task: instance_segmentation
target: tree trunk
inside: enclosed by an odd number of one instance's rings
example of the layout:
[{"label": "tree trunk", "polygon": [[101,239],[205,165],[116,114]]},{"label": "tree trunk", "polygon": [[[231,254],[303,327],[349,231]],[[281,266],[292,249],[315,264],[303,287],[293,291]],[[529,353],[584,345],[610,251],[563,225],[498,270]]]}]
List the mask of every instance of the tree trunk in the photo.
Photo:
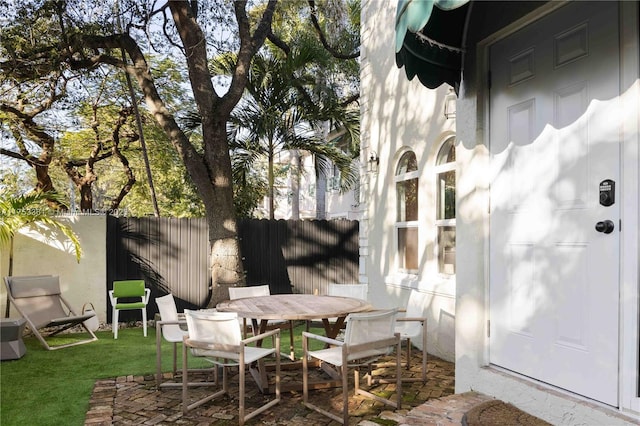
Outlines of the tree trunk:
[{"label": "tree trunk", "polygon": [[[326,219],[326,209],[327,187],[327,177],[323,169],[320,169],[317,174],[316,189],[316,218],[322,220]],[[325,121],[322,125],[321,129],[322,133],[322,137],[324,141],[327,141],[328,136],[329,132],[329,123]]]},{"label": "tree trunk", "polygon": [[[275,188],[274,165],[273,151],[274,150],[270,149],[270,153],[268,159],[268,186],[269,208],[269,218],[274,221],[275,217]],[[271,142],[269,146],[272,146]]]},{"label": "tree trunk", "polygon": [[316,218],[320,220],[326,219],[326,203],[327,181],[326,173],[322,170],[320,170],[317,177],[316,190]]},{"label": "tree trunk", "polygon": [[291,178],[292,204],[292,208],[291,219],[296,220],[300,220],[300,185],[301,169],[300,152],[297,150],[291,150],[291,163],[292,165],[290,174]]},{"label": "tree trunk", "polygon": [[84,212],[89,212],[93,211],[93,205],[92,182],[84,182],[79,185],[80,195],[80,210]]},{"label": "tree trunk", "polygon": [[205,206],[208,226],[211,255],[210,262],[212,281],[212,297],[208,307],[214,307],[218,302],[229,299],[228,286],[242,286],[246,283],[239,242],[237,236],[237,225],[233,202],[233,190],[231,178],[231,163],[226,141],[226,121],[222,119],[203,120],[203,137],[213,143],[208,144],[205,152],[213,175],[208,187],[203,191],[199,191]]},{"label": "tree trunk", "polygon": [[[13,234],[10,238],[9,257],[9,264],[8,275],[9,277],[13,276],[13,262],[14,242],[14,238]],[[8,296],[7,295],[6,301],[5,318],[9,318],[10,316],[10,301]]]}]

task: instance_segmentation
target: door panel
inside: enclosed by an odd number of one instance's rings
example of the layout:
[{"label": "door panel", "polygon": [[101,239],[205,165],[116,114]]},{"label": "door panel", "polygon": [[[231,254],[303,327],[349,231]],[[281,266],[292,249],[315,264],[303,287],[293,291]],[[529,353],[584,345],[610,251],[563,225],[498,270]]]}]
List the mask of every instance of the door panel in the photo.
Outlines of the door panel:
[{"label": "door panel", "polygon": [[595,223],[607,219],[612,220],[617,228],[619,223],[619,203],[606,207],[599,203],[599,183],[607,178],[619,182],[620,168],[619,140],[621,115],[618,109],[618,15],[616,2],[573,2],[491,46],[490,143],[492,173],[490,231],[490,359],[492,363],[533,378],[612,405],[618,404],[618,346],[619,230],[607,234],[595,231]]}]

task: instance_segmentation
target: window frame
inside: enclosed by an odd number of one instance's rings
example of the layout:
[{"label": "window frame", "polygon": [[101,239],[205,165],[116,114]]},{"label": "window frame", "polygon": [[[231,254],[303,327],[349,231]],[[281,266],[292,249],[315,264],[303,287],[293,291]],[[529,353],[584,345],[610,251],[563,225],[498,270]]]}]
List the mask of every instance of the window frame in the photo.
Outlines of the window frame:
[{"label": "window frame", "polygon": [[[394,224],[394,237],[395,255],[396,259],[395,263],[397,271],[404,274],[417,275],[419,271],[420,253],[419,222],[419,196],[420,188],[419,184],[420,176],[420,171],[417,165],[417,156],[413,150],[406,150],[399,154],[393,179],[394,187],[394,192],[396,199],[393,206],[395,219]],[[416,201],[418,212],[415,220],[407,221],[400,221],[398,217],[398,208],[400,201],[398,198],[398,183],[412,180],[416,178],[416,191],[418,198]],[[401,251],[399,246],[400,242],[399,234],[401,229],[415,229],[418,239],[416,246],[416,269],[404,267],[406,258],[401,256]],[[412,153],[416,160],[416,170],[397,175],[400,163],[407,153]]]},{"label": "window frame", "polygon": [[[435,192],[436,196],[434,214],[435,235],[434,248],[435,268],[437,272],[441,277],[450,278],[455,278],[456,273],[455,268],[455,259],[453,273],[448,273],[441,270],[441,231],[445,228],[453,228],[454,234],[457,232],[456,224],[457,208],[455,212],[454,218],[444,219],[439,218],[442,207],[443,197],[441,196],[442,190],[440,182],[440,176],[448,172],[454,172],[455,182],[455,189],[454,194],[457,194],[457,165],[456,160],[444,163],[440,163],[442,149],[453,140],[452,149],[456,150],[456,135],[450,135],[443,140],[436,152],[434,168]],[[457,195],[454,195],[454,203],[456,203]],[[454,240],[454,254],[456,247]],[[446,256],[443,251],[442,256]]]}]

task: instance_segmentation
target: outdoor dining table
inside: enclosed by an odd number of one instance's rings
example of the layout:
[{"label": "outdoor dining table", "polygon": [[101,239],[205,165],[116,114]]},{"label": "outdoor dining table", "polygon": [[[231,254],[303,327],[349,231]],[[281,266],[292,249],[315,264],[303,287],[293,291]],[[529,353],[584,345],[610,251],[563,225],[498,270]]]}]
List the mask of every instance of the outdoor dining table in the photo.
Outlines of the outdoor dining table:
[{"label": "outdoor dining table", "polygon": [[[347,316],[351,313],[370,311],[375,308],[366,301],[353,298],[333,296],[304,294],[278,294],[269,296],[242,298],[220,302],[215,308],[220,312],[236,312],[239,317],[249,319],[254,323],[254,327],[259,328],[261,334],[265,331],[269,320],[314,320],[321,319],[327,337],[335,339],[342,327]],[[256,370],[251,368],[251,372],[263,393],[268,392],[269,388],[265,366],[261,363]],[[329,318],[336,318],[335,322],[329,320]]]}]

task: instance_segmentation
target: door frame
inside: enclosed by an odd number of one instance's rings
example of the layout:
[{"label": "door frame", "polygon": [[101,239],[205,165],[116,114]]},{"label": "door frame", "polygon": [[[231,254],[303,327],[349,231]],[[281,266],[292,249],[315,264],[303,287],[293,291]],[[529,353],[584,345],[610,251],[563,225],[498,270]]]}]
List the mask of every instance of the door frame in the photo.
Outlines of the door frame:
[{"label": "door frame", "polygon": [[[640,349],[638,345],[640,338],[640,309],[638,301],[640,297],[640,253],[638,248],[640,244],[640,120],[631,119],[634,110],[637,118],[640,108],[640,44],[639,40],[640,32],[638,23],[639,7],[637,2],[619,1],[620,71],[620,84],[625,93],[623,110],[631,113],[623,126],[621,139],[620,210],[622,225],[620,239],[619,358],[619,411],[640,414]],[[515,21],[481,41],[477,45],[477,57],[475,74],[478,82],[486,82],[488,77],[490,46],[566,5],[566,2],[549,2],[529,14]],[[477,84],[477,114],[478,120],[477,145],[489,146],[489,96],[485,84]],[[485,319],[490,322],[489,239],[489,234],[484,242],[484,284]],[[484,340],[483,356],[485,365],[490,366],[488,335]],[[537,385],[551,389],[558,389],[536,381]],[[489,177],[483,186],[489,191]],[[566,392],[572,396],[581,399],[577,394]],[[489,229],[488,222],[485,229]]]}]

